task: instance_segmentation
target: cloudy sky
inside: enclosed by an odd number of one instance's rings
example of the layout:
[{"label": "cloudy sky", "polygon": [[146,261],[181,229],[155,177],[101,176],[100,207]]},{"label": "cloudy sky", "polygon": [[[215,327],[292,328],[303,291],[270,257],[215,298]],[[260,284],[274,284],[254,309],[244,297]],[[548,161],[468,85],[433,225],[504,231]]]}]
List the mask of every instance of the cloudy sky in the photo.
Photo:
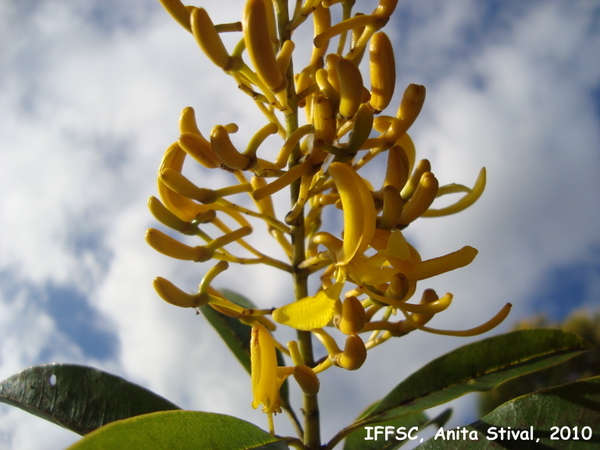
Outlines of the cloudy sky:
[{"label": "cloudy sky", "polygon": [[[160,274],[191,290],[208,267],[169,260],[150,249],[143,240],[145,228],[157,225],[146,209],[147,198],[155,193],[155,174],[164,149],[178,137],[177,120],[183,107],[193,106],[205,133],[216,124],[239,123],[239,140],[264,124],[251,103],[234,88],[234,83],[206,60],[192,39],[154,1],[82,0],[77,2],[32,0],[0,3],[0,321],[0,380],[32,365],[50,362],[70,362],[92,365],[140,383],[186,408],[220,412],[243,417],[266,428],[266,417],[252,410],[248,377],[201,316],[167,305],[151,290],[151,279]],[[455,294],[454,304],[431,325],[449,329],[471,328],[495,314],[508,301],[514,304],[511,316],[497,331],[506,330],[521,317],[542,312],[557,320],[575,308],[597,308],[600,291],[600,176],[600,5],[592,0],[552,1],[401,0],[394,17],[386,29],[395,42],[399,91],[411,82],[427,85],[427,102],[411,133],[420,158],[429,158],[441,184],[455,182],[472,185],[482,165],[488,169],[488,187],[479,202],[464,213],[442,219],[420,219],[410,227],[408,236],[426,259],[472,244],[481,251],[471,266],[420,285]],[[469,340],[417,333],[374,350],[360,371],[329,370],[323,380],[321,399],[325,439],[422,364]],[[0,408],[0,449],[61,449],[79,436],[3,404]],[[243,292],[265,307],[281,303],[286,281],[254,268],[232,274],[231,268],[219,280]],[[241,1],[202,2],[217,22],[239,21]],[[471,401],[458,402],[453,424],[474,420]],[[277,430],[288,430],[285,417],[276,418]],[[204,183],[219,182],[219,176],[204,174]]]}]

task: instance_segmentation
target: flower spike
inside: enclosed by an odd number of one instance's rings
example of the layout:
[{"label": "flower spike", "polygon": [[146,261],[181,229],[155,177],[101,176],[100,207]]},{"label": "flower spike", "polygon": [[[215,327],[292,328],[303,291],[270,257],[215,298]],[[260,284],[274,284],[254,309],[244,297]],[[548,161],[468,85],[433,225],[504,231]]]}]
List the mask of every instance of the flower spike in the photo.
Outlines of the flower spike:
[{"label": "flower spike", "polygon": [[[469,245],[448,254],[423,260],[402,231],[418,218],[451,214],[469,207],[482,195],[487,178],[483,168],[472,188],[458,184],[439,185],[428,160],[419,160],[408,132],[422,109],[426,93],[424,85],[410,84],[405,90],[396,113],[382,114],[395,95],[396,63],[390,38],[379,30],[390,20],[399,0],[377,0],[370,15],[354,11],[355,0],[301,0],[290,4],[268,0],[245,0],[241,21],[215,25],[204,8],[183,5],[180,0],[159,0],[167,11],[188,31],[211,61],[232,77],[238,88],[251,99],[267,120],[240,145],[229,136],[239,130],[237,124],[213,125],[209,136],[202,135],[192,107],[184,108],[180,115],[178,140],[165,151],[158,172],[158,198],[152,197],[147,205],[159,223],[187,236],[184,243],[151,227],[145,239],[155,250],[176,259],[198,262],[214,261],[200,282],[198,293],[186,293],[161,276],[153,280],[158,296],[177,307],[209,307],[246,327],[250,326],[250,356],[253,408],[261,407],[268,416],[270,434],[274,435],[273,416],[286,407],[279,395],[282,384],[291,374],[303,393],[306,421],[304,430],[295,419],[302,441],[285,437],[285,443],[299,447],[320,448],[317,399],[320,386],[318,374],[332,367],[355,370],[364,364],[368,350],[390,339],[418,330],[462,337],[482,333],[499,324],[510,311],[509,304],[485,324],[468,330],[452,331],[428,328],[429,321],[450,307],[454,298],[449,292],[440,298],[433,289],[424,289],[420,300],[414,300],[418,282],[470,264],[478,252]],[[226,298],[212,286],[215,278],[232,264],[260,264],[292,273],[294,302],[245,307]],[[217,185],[205,186],[190,177],[194,170],[182,170],[187,156],[203,168],[224,170]],[[297,28],[305,22],[312,27],[313,47],[309,54],[297,54]],[[295,329],[298,341],[280,342],[275,339],[276,324]],[[261,237],[246,238],[255,230],[280,245],[285,261],[266,253],[272,249]],[[448,194],[462,194],[454,204],[438,209],[431,208],[436,198]],[[243,36],[230,52],[226,47],[221,32]],[[360,66],[369,49],[369,86],[365,87]],[[316,361],[311,339],[318,339],[327,354]],[[342,214],[341,230],[328,220],[335,214]],[[385,172],[372,167],[374,160],[387,161]],[[282,189],[288,189],[289,204],[281,209]],[[299,108],[305,108],[306,125],[300,125]],[[201,238],[202,245],[187,244],[189,239]],[[291,358],[291,365],[284,366],[278,357]],[[306,66],[294,71],[304,55]],[[372,185],[363,173],[375,178]],[[318,278],[316,287],[308,281]],[[401,320],[392,320],[399,312]]]}]

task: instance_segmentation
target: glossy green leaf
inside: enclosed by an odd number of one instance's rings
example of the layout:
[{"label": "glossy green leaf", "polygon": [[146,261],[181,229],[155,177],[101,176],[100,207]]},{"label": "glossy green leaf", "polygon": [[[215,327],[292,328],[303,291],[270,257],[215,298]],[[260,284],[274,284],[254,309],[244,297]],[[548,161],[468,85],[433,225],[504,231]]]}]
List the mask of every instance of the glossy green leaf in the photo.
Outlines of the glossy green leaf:
[{"label": "glossy green leaf", "polygon": [[503,404],[492,412],[473,424],[460,428],[458,439],[442,439],[442,435],[452,438],[450,430],[438,430],[438,436],[427,441],[418,448],[424,450],[447,449],[460,449],[527,448],[558,448],[566,450],[597,449],[600,444],[600,377],[595,377],[586,380],[582,380],[523,396]]},{"label": "glossy green leaf", "polygon": [[[345,439],[344,450],[352,450],[356,449],[367,450],[391,450],[396,449],[408,442],[415,440],[418,436],[417,432],[432,425],[439,427],[443,427],[449,419],[452,413],[452,409],[448,408],[431,420],[423,411],[420,411],[392,419],[388,421],[377,423],[372,423],[364,427],[359,428],[350,433]],[[375,402],[358,417],[366,416],[369,411],[379,402]],[[395,430],[393,434],[385,435],[385,428],[381,427],[391,427]],[[382,434],[375,435],[375,429],[366,427],[376,427],[380,427],[379,430],[384,430]],[[330,444],[337,442],[341,438],[337,435]]]},{"label": "glossy green leaf", "polygon": [[[382,435],[375,435],[375,429],[363,427],[357,429],[350,434],[346,439],[344,445],[344,450],[353,450],[357,449],[366,450],[393,450],[398,448],[405,442],[407,437],[404,433],[409,433],[414,434],[414,429],[418,430],[430,421],[423,411],[417,411],[415,413],[392,419],[388,421],[368,425],[371,427],[389,427],[395,431],[388,436]],[[380,428],[377,430],[383,430],[386,428]]]},{"label": "glossy green leaf", "polygon": [[373,422],[379,422],[433,407],[474,391],[488,390],[512,378],[562,362],[590,348],[590,345],[577,335],[559,330],[545,329],[531,329],[511,332],[466,345],[436,359],[411,375],[398,385],[364,418],[351,427],[361,426]]},{"label": "glossy green leaf", "polygon": [[180,409],[179,407],[160,396],[142,387],[117,376],[89,367],[67,364],[48,364],[29,368],[3,381],[0,385],[0,401],[4,402],[67,428],[79,434],[85,434],[113,421],[151,412]]},{"label": "glossy green leaf", "polygon": [[[207,305],[200,308],[201,312],[221,337],[227,346],[232,352],[249,374],[251,370],[250,355],[250,349],[251,327],[240,322],[238,319],[230,317],[215,310],[211,307]],[[250,300],[243,296],[228,290],[220,290],[221,294],[229,300],[245,308],[255,308],[255,306]]]},{"label": "glossy green leaf", "polygon": [[285,442],[250,423],[234,417],[218,414],[193,411],[170,411],[154,413],[123,420],[110,424],[91,433],[70,447],[69,450],[133,449],[156,450],[185,450],[192,449],[231,450],[254,449],[276,450],[289,449]]}]

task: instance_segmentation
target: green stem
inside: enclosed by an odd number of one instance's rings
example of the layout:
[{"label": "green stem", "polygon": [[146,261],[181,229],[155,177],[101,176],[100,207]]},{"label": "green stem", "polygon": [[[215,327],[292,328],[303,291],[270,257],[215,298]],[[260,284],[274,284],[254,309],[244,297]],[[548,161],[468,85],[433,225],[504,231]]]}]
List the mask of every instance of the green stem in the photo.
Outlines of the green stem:
[{"label": "green stem", "polygon": [[[292,271],[295,299],[298,300],[308,296],[308,270],[297,267],[306,259],[305,252],[305,241],[306,233],[304,221],[304,211],[301,211],[291,224],[292,256]],[[310,396],[304,395],[303,403],[304,423],[304,431],[303,442],[307,449],[316,450],[321,448],[320,431],[320,420],[317,396]],[[293,67],[291,62],[286,77],[288,81],[287,92],[289,111],[285,117],[286,133],[288,138],[298,127],[298,109],[294,81]],[[288,0],[277,0],[276,9],[279,39],[281,43],[292,38],[289,26]],[[300,353],[306,365],[314,366],[314,357],[310,332],[298,331],[297,336]],[[299,145],[295,146],[290,155],[288,166],[292,167],[300,163],[302,155]],[[299,197],[300,179],[291,185],[291,206],[295,205]]]}]

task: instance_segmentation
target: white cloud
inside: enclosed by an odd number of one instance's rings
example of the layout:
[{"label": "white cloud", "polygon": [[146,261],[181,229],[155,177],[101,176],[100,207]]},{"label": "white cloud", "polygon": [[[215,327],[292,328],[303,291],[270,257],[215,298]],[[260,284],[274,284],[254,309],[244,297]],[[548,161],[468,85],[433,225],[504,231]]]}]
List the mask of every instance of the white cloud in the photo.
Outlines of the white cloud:
[{"label": "white cloud", "polygon": [[[156,225],[144,206],[147,198],[155,193],[154,178],[163,151],[177,136],[177,117],[184,106],[194,106],[202,132],[208,133],[214,124],[233,122],[240,124],[239,141],[264,124],[246,97],[236,91],[231,100],[224,93],[235,86],[205,60],[193,39],[155,5],[88,2],[84,5],[40,1],[34,9],[1,5],[0,40],[11,43],[0,57],[7,71],[0,75],[2,153],[0,200],[5,212],[0,217],[4,237],[0,242],[0,373],[4,378],[32,364],[60,360],[92,364],[136,381],[187,408],[219,411],[247,418],[264,427],[266,419],[250,408],[249,379],[203,318],[167,305],[151,290],[151,278],[161,274],[185,289],[193,289],[210,265],[170,261],[150,249],[142,239],[146,227]],[[420,156],[429,158],[440,181],[472,184],[481,165],[488,168],[488,187],[480,202],[460,215],[434,220],[419,219],[408,232],[424,257],[434,257],[470,244],[481,252],[472,266],[420,285],[455,293],[455,304],[431,325],[454,329],[474,327],[494,314],[506,301],[514,302],[514,318],[530,311],[528,303],[551,270],[580,263],[596,269],[599,224],[598,95],[600,67],[595,58],[600,34],[592,25],[594,5],[584,2],[507,2],[490,7],[471,1],[430,3],[401,1],[391,34],[397,41],[399,83],[427,82],[428,100],[412,134]],[[416,333],[372,352],[364,368],[354,373],[332,369],[323,376],[323,437],[329,437],[376,397],[382,395],[425,362],[468,341]],[[87,310],[99,317],[90,329],[119,339],[115,357],[97,360],[84,352],[85,345],[59,327],[56,314],[37,294],[50,285],[71,289],[88,300]],[[10,425],[0,428],[0,448],[59,447],[77,436],[63,431],[44,431],[56,428],[2,405],[0,412]],[[250,290],[250,297],[262,307],[285,301],[285,278],[254,266],[221,274],[216,285]],[[239,2],[219,2],[219,8],[207,6],[217,21],[239,20]],[[222,177],[190,169],[190,174],[208,184]],[[598,287],[597,270],[590,270],[588,294]],[[468,400],[460,405],[457,423],[469,413]],[[256,246],[270,252],[272,241],[258,240]],[[334,415],[332,404],[345,405]],[[287,420],[276,418],[278,428]]]}]

